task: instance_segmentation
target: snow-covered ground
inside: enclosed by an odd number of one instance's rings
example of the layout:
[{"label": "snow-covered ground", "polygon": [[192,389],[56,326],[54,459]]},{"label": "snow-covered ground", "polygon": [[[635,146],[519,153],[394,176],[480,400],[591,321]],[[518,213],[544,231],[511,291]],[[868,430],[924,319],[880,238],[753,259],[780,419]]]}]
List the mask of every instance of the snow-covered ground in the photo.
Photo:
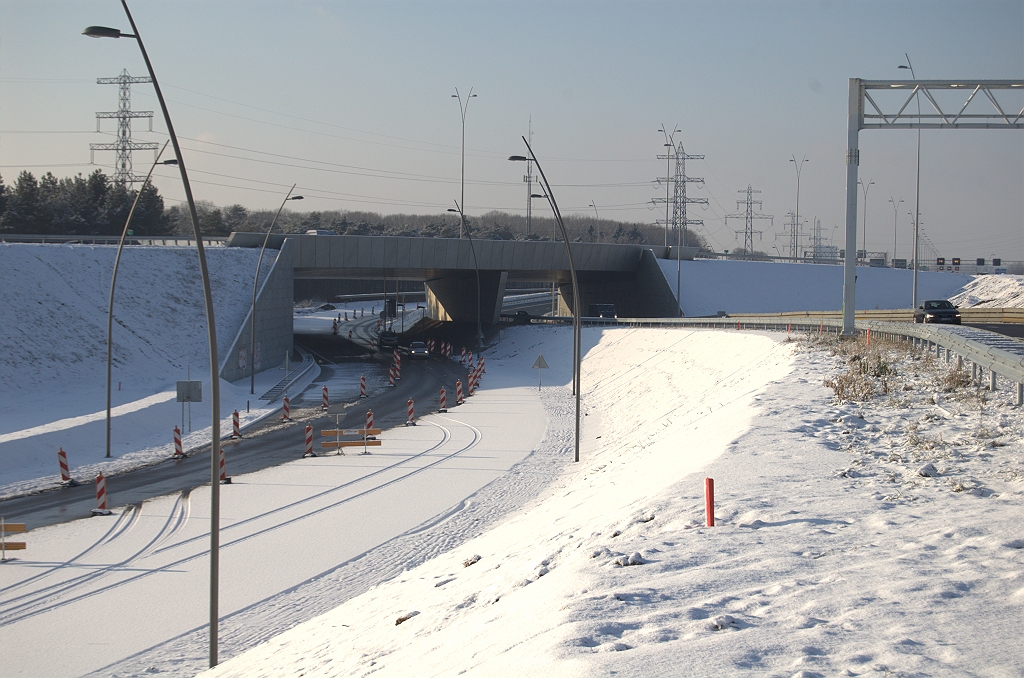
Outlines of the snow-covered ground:
[{"label": "snow-covered ground", "polygon": [[987,275],[976,277],[957,294],[949,298],[953,303],[961,307],[1016,308],[1024,308],[1024,276],[1016,275]]},{"label": "snow-covered ground", "polygon": [[[944,393],[945,364],[897,350],[865,354],[866,380],[878,393],[866,402],[838,402],[824,383],[862,362],[809,345],[780,343],[780,336],[705,330],[589,330],[584,372],[585,442],[580,465],[565,462],[564,471],[535,501],[491,530],[202,675],[207,676],[316,676],[579,675],[899,675],[1022,675],[1019,623],[1024,605],[1024,540],[1020,525],[1024,472],[1021,418],[1008,387],[991,394],[969,385]],[[524,372],[540,348],[551,365],[564,363],[566,342],[538,342],[531,329],[516,329],[511,343],[487,365]],[[704,528],[703,477],[716,479],[716,527]],[[548,402],[549,426],[569,428],[571,410],[564,396]]]},{"label": "snow-covered ground", "polygon": [[[236,477],[222,493],[221,658],[227,662],[210,676],[519,675],[534,668],[556,675],[1022,675],[1018,626],[1024,606],[1024,548],[1020,504],[1024,494],[1024,422],[1005,383],[994,394],[963,382],[950,392],[946,365],[898,350],[872,353],[784,340],[785,335],[725,330],[587,329],[584,333],[582,462],[571,464],[573,426],[568,327],[515,327],[489,352],[483,390],[465,406],[383,435],[384,445],[369,456],[319,457]],[[30,547],[0,567],[0,659],[6,676],[192,676],[205,666],[209,493],[200,488],[189,496],[165,497],[115,510],[115,515],[37,529],[24,536]],[[0,271],[19,270],[42,309],[0,288],[4,339],[25,355],[0,368],[32,407],[8,406],[12,390],[4,389],[2,436],[43,425],[82,435],[95,423],[65,427],[57,421],[102,412],[106,294],[101,247],[8,268],[12,246],[0,246]],[[143,282],[154,266],[139,265],[135,284],[151,284],[121,320],[131,338],[124,360],[153,383],[114,402],[120,407],[162,394],[194,358],[193,378],[206,350],[199,287],[182,303],[188,276]],[[9,453],[28,436],[0,443],[0,487],[34,457]],[[717,527],[703,528],[703,477],[717,481]],[[153,309],[190,307],[192,337]],[[826,379],[847,392],[873,390],[869,401],[838,401]],[[329,331],[330,313],[301,314],[311,330]],[[541,351],[550,366],[539,392],[534,362]],[[73,333],[54,319],[67,314],[87,332]],[[180,407],[171,400],[168,428],[180,422]],[[1005,286],[1021,284],[1011,276],[987,276]],[[988,290],[977,297],[1010,299],[1010,293]],[[748,267],[748,288],[757,287],[758,269]],[[240,264],[239,281],[252,275]]]}]

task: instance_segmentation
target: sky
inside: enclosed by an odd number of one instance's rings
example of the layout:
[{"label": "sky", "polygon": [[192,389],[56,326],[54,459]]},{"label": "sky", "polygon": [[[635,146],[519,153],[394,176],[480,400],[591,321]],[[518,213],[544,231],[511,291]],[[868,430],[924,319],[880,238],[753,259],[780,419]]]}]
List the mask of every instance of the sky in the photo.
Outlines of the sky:
[{"label": "sky", "polygon": [[[135,2],[130,6],[165,94],[197,200],[275,210],[294,182],[306,209],[441,214],[460,198],[462,117],[455,91],[474,94],[465,113],[465,199],[467,215],[526,211],[525,165],[506,158],[526,152],[521,136],[529,135],[563,214],[652,223],[664,217],[664,195],[663,124],[688,153],[706,156],[687,163],[690,196],[708,198],[708,207],[691,206],[689,217],[705,220],[697,229],[719,251],[743,246],[743,220],[730,217],[748,184],[759,191],[757,211],[775,218],[756,221],[755,249],[787,254],[786,213],[796,209],[797,176],[790,158],[809,158],[801,173],[799,213],[811,226],[818,217],[824,241],[844,246],[848,78],[903,79],[907,53],[919,79],[1024,79],[1024,2],[1007,2],[293,2]],[[113,168],[113,152],[97,152],[91,166],[89,143],[111,143],[117,125],[106,119],[97,134],[95,113],[117,110],[117,86],[96,84],[95,78],[147,71],[134,40],[86,39],[80,32],[91,24],[130,29],[116,0],[61,2],[0,1],[0,172],[9,186],[23,169],[62,176]],[[1024,260],[1024,135],[1017,131],[926,130],[921,136],[922,262],[933,256]],[[915,193],[916,131],[862,131],[860,176],[867,185],[866,249],[909,256]],[[152,134],[145,120],[134,122],[133,140],[162,142],[168,137],[150,84],[132,88],[132,109],[156,111]],[[185,198],[175,169],[160,167],[154,181],[170,204]],[[136,172],[145,174],[153,153],[135,152]],[[1024,94],[1000,100],[1014,111],[1024,108]],[[538,216],[550,214],[544,200],[533,201]]]}]

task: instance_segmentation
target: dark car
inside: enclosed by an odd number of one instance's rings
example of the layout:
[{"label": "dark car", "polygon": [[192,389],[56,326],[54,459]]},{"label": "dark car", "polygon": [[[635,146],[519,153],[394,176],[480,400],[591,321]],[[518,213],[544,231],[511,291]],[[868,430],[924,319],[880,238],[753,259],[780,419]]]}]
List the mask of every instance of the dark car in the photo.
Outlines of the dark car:
[{"label": "dark car", "polygon": [[914,313],[914,323],[928,323],[961,324],[961,314],[953,304],[947,300],[926,300],[921,303]]},{"label": "dark car", "polygon": [[426,343],[419,341],[415,341],[410,343],[408,352],[411,358],[416,359],[418,358],[425,359],[429,358],[429,353]]},{"label": "dark car", "polygon": [[378,346],[380,350],[391,349],[397,348],[398,342],[398,338],[397,333],[391,330],[381,330],[378,336]]}]

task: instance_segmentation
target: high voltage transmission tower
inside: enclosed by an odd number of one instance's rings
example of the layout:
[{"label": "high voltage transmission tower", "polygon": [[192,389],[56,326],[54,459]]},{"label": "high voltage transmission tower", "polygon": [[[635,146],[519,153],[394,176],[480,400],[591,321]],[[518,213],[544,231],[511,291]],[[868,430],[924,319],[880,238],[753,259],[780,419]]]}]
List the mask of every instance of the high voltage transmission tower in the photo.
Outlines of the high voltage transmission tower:
[{"label": "high voltage transmission tower", "polygon": [[[687,220],[686,209],[687,204],[708,204],[707,198],[687,198],[686,193],[686,183],[704,184],[704,178],[688,177],[685,170],[685,160],[704,159],[704,155],[690,155],[686,154],[682,143],[674,143],[674,133],[680,131],[676,128],[671,135],[666,132],[666,147],[670,149],[666,154],[656,156],[667,161],[667,175],[656,180],[658,184],[666,183],[666,198],[652,198],[652,203],[666,203],[665,244],[669,244],[668,238],[669,224],[676,233],[678,245],[687,246],[688,237],[686,226],[691,225],[703,226],[703,220]],[[674,172],[669,173],[670,163],[675,160]],[[656,220],[656,224],[663,223]]]},{"label": "high voltage transmission tower", "polygon": [[744,257],[749,259],[753,251],[753,233],[760,235],[764,232],[753,230],[753,219],[768,219],[773,221],[773,216],[757,213],[753,211],[754,205],[761,206],[763,201],[752,199],[753,193],[759,193],[762,191],[752,189],[750,184],[746,189],[738,191],[740,193],[746,193],[746,201],[737,201],[737,207],[741,209],[745,207],[745,211],[735,214],[725,215],[726,225],[729,218],[745,218],[745,227],[743,231],[736,231],[737,234],[744,233]]},{"label": "high voltage transmission tower", "polygon": [[703,220],[688,220],[686,214],[686,204],[708,204],[708,200],[704,198],[687,198],[686,193],[686,183],[697,183],[703,186],[704,178],[688,177],[685,172],[685,160],[703,160],[705,155],[689,155],[685,153],[682,142],[677,145],[675,154],[674,195],[672,218],[672,224],[677,234],[682,229],[681,246],[687,246],[688,241],[686,226],[691,225],[703,226]]},{"label": "high voltage transmission tower", "polygon": [[97,78],[97,84],[119,84],[119,110],[114,112],[96,112],[98,133],[100,129],[100,120],[114,118],[118,119],[118,129],[117,142],[110,144],[90,144],[90,153],[100,150],[112,150],[116,152],[115,172],[112,180],[122,185],[144,181],[144,177],[133,174],[131,154],[132,150],[158,150],[158,143],[133,142],[131,138],[131,119],[136,118],[149,118],[149,131],[152,131],[153,111],[131,111],[130,84],[135,83],[152,83],[151,77],[133,77],[128,74],[127,70],[123,70],[121,75],[111,78]]},{"label": "high voltage transmission tower", "polygon": [[[526,226],[526,231],[527,235],[531,235],[532,200],[534,195],[532,187],[533,183],[532,166],[532,159],[527,159],[527,172],[523,179],[527,186]],[[532,145],[532,114],[529,119],[528,132],[528,141]]]},{"label": "high voltage transmission tower", "polygon": [[786,226],[789,238],[789,246],[790,260],[795,263],[799,261],[801,244],[802,226],[807,223],[806,219],[800,217],[799,224],[796,215],[792,210],[788,210],[786,216],[787,221]]}]

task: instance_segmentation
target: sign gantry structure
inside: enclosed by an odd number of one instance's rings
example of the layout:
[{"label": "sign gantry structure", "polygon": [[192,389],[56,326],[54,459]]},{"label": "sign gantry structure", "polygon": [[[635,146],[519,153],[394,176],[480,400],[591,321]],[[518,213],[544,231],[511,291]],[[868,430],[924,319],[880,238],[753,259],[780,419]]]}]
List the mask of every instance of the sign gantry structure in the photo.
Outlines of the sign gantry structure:
[{"label": "sign gantry structure", "polygon": [[[849,82],[846,217],[846,239],[843,304],[843,334],[854,335],[856,261],[856,225],[858,194],[859,131],[867,129],[1024,129],[1024,80],[868,80],[852,77]],[[918,240],[915,234],[914,255],[914,287],[915,291],[918,266]]]}]

